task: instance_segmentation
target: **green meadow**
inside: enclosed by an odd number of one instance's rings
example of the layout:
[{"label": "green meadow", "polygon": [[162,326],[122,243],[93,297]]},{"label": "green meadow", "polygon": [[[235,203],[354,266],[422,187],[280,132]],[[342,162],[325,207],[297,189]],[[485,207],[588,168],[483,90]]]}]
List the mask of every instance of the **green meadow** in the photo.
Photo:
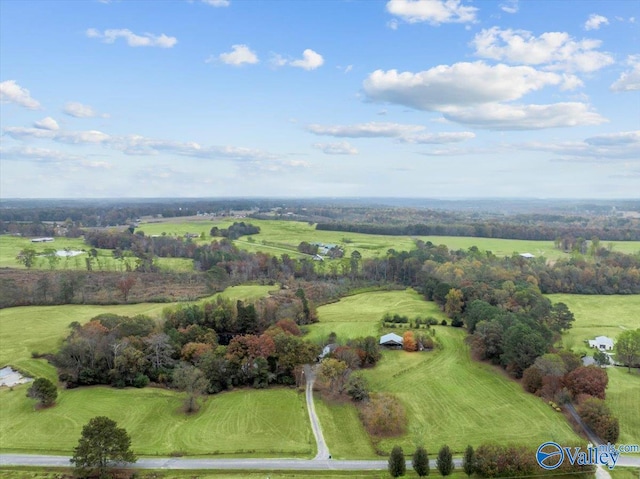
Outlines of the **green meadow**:
[{"label": "green meadow", "polygon": [[435,303],[424,301],[418,293],[411,289],[397,291],[379,291],[348,296],[335,303],[318,307],[319,323],[308,326],[309,332],[306,337],[314,341],[324,341],[331,332],[335,332],[339,341],[344,341],[349,338],[365,336],[378,336],[380,332],[380,320],[385,313],[406,315],[412,318],[419,316],[423,318],[430,316],[441,316],[442,314]]},{"label": "green meadow", "polygon": [[608,336],[614,339],[625,329],[635,329],[640,327],[640,295],[585,295],[552,294],[546,295],[553,303],[564,302],[574,314],[575,320],[570,330],[563,335],[563,343],[565,347],[587,353],[593,352],[585,341],[603,335]]},{"label": "green meadow", "polygon": [[[384,351],[383,357],[376,367],[362,371],[374,392],[390,392],[399,397],[406,409],[410,427],[404,436],[380,441],[378,448],[388,452],[397,443],[407,450],[412,450],[415,440],[423,441],[428,450],[435,451],[444,443],[460,454],[468,444],[478,445],[489,440],[502,443],[538,444],[548,440],[569,443],[580,441],[563,416],[552,409],[537,397],[524,392],[518,383],[510,379],[500,369],[471,360],[468,347],[464,342],[466,330],[437,326],[435,330],[440,347],[431,352],[413,353],[391,350]],[[425,301],[412,290],[365,293],[345,298],[336,303],[318,308],[320,322],[310,327],[310,337],[322,340],[331,330],[337,333],[339,341],[365,334],[378,334],[379,320],[385,312],[443,318],[442,314],[434,304]],[[330,404],[317,410],[322,424],[344,423],[350,431],[350,447],[366,453],[367,436],[358,432],[355,423],[355,408],[348,404],[338,406]],[[337,457],[349,452],[340,433],[330,426],[324,433],[332,453],[335,445]],[[345,412],[349,408],[354,408],[354,413]]]},{"label": "green meadow", "polygon": [[183,395],[173,391],[148,387],[141,389],[118,389],[107,387],[88,387],[69,390],[61,390],[55,407],[35,411],[35,401],[25,398],[27,384],[13,388],[1,390],[2,418],[0,422],[0,451],[5,452],[24,452],[48,454],[69,454],[76,445],[83,425],[93,417],[101,415],[108,416],[127,429],[132,439],[132,448],[137,454],[167,456],[172,454],[259,457],[312,457],[315,452],[315,442],[309,424],[304,395],[293,389],[277,388],[262,390],[245,389],[209,396],[198,413],[186,416],[181,410]]},{"label": "green meadow", "polygon": [[[108,313],[130,316],[142,314],[157,318],[164,308],[172,303],[141,303],[139,304],[103,306],[96,305],[33,306],[10,308],[0,310],[0,367],[9,364],[34,377],[44,376],[52,380],[56,379],[55,369],[44,360],[31,358],[31,352],[50,353],[57,351],[63,339],[68,333],[68,325],[75,321],[83,324],[99,314]],[[250,285],[231,287],[219,294],[234,300],[254,300],[267,295],[274,286]],[[215,295],[199,301],[206,301],[215,297]]]}]

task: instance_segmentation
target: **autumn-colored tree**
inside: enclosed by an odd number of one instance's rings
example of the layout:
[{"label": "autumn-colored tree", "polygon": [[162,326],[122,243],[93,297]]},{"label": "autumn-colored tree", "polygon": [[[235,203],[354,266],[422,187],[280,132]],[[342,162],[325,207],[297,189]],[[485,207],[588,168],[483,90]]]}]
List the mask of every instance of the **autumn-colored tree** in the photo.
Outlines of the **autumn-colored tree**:
[{"label": "autumn-colored tree", "polygon": [[212,345],[207,343],[193,342],[189,342],[183,346],[181,352],[181,356],[182,360],[193,363],[193,364],[197,363],[200,359],[205,353],[214,349]]},{"label": "autumn-colored tree", "polygon": [[372,396],[369,402],[365,404],[361,410],[361,416],[364,424],[369,433],[375,436],[394,436],[402,434],[406,428],[407,424],[407,419],[405,410],[397,398],[390,394],[382,393]]},{"label": "autumn-colored tree", "polygon": [[530,367],[524,370],[522,378],[521,383],[525,391],[535,394],[542,387],[542,383],[543,377],[539,369],[534,366],[530,366]]},{"label": "autumn-colored tree", "polygon": [[344,362],[334,358],[324,358],[320,364],[318,371],[318,377],[327,384],[329,392],[333,394],[340,394],[343,388],[349,372],[347,364]]},{"label": "autumn-colored tree", "polygon": [[129,294],[136,282],[136,278],[131,275],[127,275],[117,282],[117,288],[121,293],[125,302],[129,301],[128,300]]},{"label": "autumn-colored tree", "polygon": [[415,339],[414,333],[411,331],[406,331],[403,335],[403,349],[408,352],[413,352],[417,350],[417,343]]},{"label": "autumn-colored tree", "polygon": [[301,336],[302,334],[299,327],[293,320],[289,319],[283,319],[276,322],[275,326],[292,335],[297,336]]},{"label": "autumn-colored tree", "polygon": [[574,396],[585,394],[593,396],[601,399],[605,399],[605,392],[608,382],[608,377],[605,371],[596,366],[581,366],[565,376],[565,385]]},{"label": "autumn-colored tree", "polygon": [[617,441],[619,433],[619,426],[618,419],[612,415],[604,400],[593,397],[588,397],[582,401],[577,410],[581,418],[602,440],[614,443]]},{"label": "autumn-colored tree", "polygon": [[444,310],[448,317],[453,318],[458,318],[462,312],[464,305],[464,295],[462,291],[455,288],[451,288],[446,295],[445,298]]}]

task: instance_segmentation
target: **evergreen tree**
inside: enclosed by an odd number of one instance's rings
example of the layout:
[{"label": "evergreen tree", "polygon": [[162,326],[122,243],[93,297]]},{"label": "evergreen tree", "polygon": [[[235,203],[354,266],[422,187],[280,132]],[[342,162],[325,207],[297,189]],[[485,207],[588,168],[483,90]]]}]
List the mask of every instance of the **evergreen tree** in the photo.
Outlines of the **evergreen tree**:
[{"label": "evergreen tree", "polygon": [[400,446],[395,446],[392,450],[389,458],[388,465],[388,469],[391,476],[394,477],[404,476],[406,471],[406,463],[403,451]]},{"label": "evergreen tree", "polygon": [[436,464],[439,471],[442,476],[446,476],[450,475],[454,468],[451,451],[448,445],[444,445],[440,450],[437,457]]},{"label": "evergreen tree", "polygon": [[118,427],[116,422],[104,416],[99,416],[91,419],[83,428],[78,444],[70,461],[75,464],[76,469],[81,477],[85,477],[95,472],[102,478],[107,477],[108,467],[114,464],[134,463],[137,459],[131,449],[131,440],[126,430]]},{"label": "evergreen tree", "polygon": [[469,477],[475,472],[476,466],[475,453],[473,447],[469,444],[466,449],[464,454],[462,466],[465,473]]},{"label": "evergreen tree", "polygon": [[420,445],[416,450],[413,456],[413,468],[419,477],[423,477],[428,476],[430,472],[430,468],[429,463],[428,454],[425,448]]}]

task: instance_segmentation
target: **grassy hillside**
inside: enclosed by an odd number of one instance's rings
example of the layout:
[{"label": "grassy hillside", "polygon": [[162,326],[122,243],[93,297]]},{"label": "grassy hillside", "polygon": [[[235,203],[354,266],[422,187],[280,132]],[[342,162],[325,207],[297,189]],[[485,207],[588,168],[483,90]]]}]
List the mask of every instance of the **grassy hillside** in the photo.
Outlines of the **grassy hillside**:
[{"label": "grassy hillside", "polygon": [[592,353],[585,341],[589,339],[593,339],[597,336],[604,335],[615,339],[624,329],[634,329],[640,327],[640,295],[586,295],[552,294],[546,296],[553,302],[564,302],[574,314],[575,320],[571,329],[563,335],[563,346],[579,351]]},{"label": "grassy hillside", "polygon": [[[500,443],[518,443],[533,446],[549,440],[570,444],[578,439],[562,415],[554,411],[540,399],[523,391],[519,384],[510,379],[497,369],[470,359],[468,348],[464,343],[465,331],[448,327],[436,327],[437,336],[443,348],[430,353],[408,353],[401,351],[386,351],[382,360],[376,368],[365,372],[373,390],[393,393],[401,399],[407,410],[410,425],[420,432],[428,450],[435,451],[443,444],[447,444],[455,451],[462,452],[468,444],[478,445],[489,440]],[[408,433],[403,438],[383,440],[379,446],[384,450],[389,450],[397,443],[406,448],[411,448],[414,434]]]},{"label": "grassy hillside", "polygon": [[339,342],[349,338],[372,335],[378,336],[380,320],[385,313],[406,315],[412,318],[419,315],[423,318],[429,316],[444,317],[435,303],[425,301],[418,293],[410,289],[400,291],[382,291],[359,294],[343,298],[338,302],[318,307],[318,313],[320,322],[310,326],[307,338],[322,341],[332,332],[336,332]]},{"label": "grassy hillside", "polygon": [[[0,310],[0,335],[1,339],[0,356],[0,367],[9,364],[20,369],[33,376],[45,376],[52,380],[56,378],[55,369],[45,361],[31,358],[31,352],[46,353],[56,352],[62,340],[68,333],[68,325],[75,321],[83,323],[100,314],[108,313],[131,316],[139,314],[144,314],[153,317],[159,316],[168,303],[143,303],[139,304],[110,306],[76,305],[52,306],[37,306],[10,308]],[[220,294],[234,300],[253,300],[266,295],[274,286],[247,285],[229,288]]]},{"label": "grassy hillside", "polygon": [[[417,430],[429,451],[437,451],[444,442],[460,453],[468,443],[476,445],[489,440],[501,443],[522,443],[535,446],[549,439],[567,443],[579,440],[565,419],[537,397],[525,393],[519,384],[510,379],[498,369],[471,360],[468,349],[464,342],[465,330],[438,326],[435,333],[442,347],[436,351],[421,353],[408,353],[401,351],[385,351],[382,359],[375,368],[363,371],[374,392],[392,392],[399,397],[407,410],[410,428],[403,437],[383,440],[378,447],[388,452],[396,444],[402,445],[405,450],[412,450]],[[401,314],[443,317],[433,303],[426,302],[413,290],[365,293],[346,298],[337,303],[318,308],[320,323],[310,327],[312,337],[323,337],[331,331],[337,332],[339,340],[364,334],[376,334],[380,317],[386,312],[397,312]],[[338,454],[345,450],[343,443],[350,442],[352,447],[366,452],[366,437],[359,434],[353,423],[355,412],[347,414],[346,409],[354,406],[347,405],[318,408],[322,425],[344,421],[350,435],[348,439],[330,428],[324,433],[330,449]]]},{"label": "grassy hillside", "polygon": [[[2,406],[2,420],[0,424],[0,451],[5,452],[35,452],[53,454],[69,454],[76,445],[83,425],[93,417],[100,415],[108,416],[127,429],[131,436],[133,450],[140,455],[166,455],[183,452],[192,455],[239,455],[249,457],[285,456],[292,457],[311,457],[315,452],[315,443],[309,424],[304,395],[292,389],[241,390],[209,396],[198,414],[187,416],[181,412],[182,395],[172,391],[151,388],[137,389],[117,389],[106,387],[94,387],[60,391],[57,406],[44,410],[34,411],[34,401],[25,397],[27,384],[10,390],[4,388],[0,392],[0,402]],[[133,407],[123,407],[126,403]]]}]

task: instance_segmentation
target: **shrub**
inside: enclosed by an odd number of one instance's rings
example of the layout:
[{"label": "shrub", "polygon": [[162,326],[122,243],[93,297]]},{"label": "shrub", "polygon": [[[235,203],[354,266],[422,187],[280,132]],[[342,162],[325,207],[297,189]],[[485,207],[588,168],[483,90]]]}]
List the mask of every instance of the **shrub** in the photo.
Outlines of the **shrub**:
[{"label": "shrub", "polygon": [[372,396],[371,400],[362,407],[361,412],[361,417],[365,427],[369,433],[375,436],[395,436],[403,433],[406,428],[407,420],[405,411],[398,399],[389,394],[382,393]]}]

